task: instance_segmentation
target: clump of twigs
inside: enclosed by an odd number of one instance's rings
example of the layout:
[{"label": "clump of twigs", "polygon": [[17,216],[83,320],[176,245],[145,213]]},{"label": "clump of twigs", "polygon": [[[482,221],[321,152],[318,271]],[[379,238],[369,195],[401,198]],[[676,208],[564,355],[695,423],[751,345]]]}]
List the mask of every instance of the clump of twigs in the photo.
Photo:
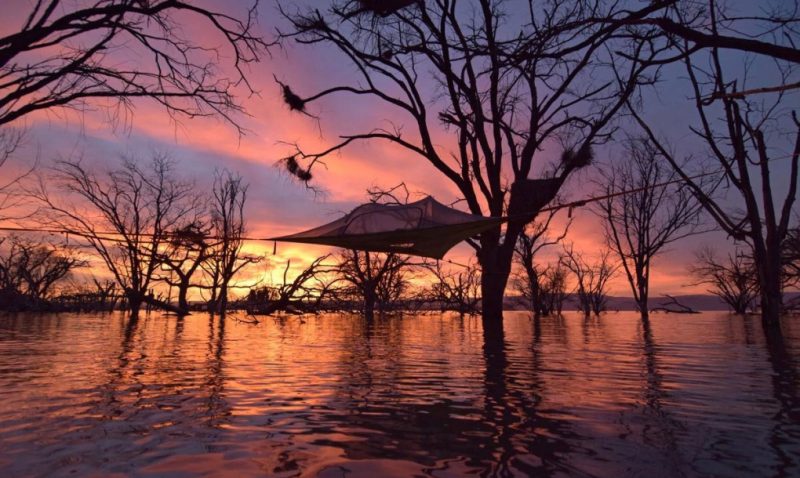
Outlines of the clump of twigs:
[{"label": "clump of twigs", "polygon": [[357,7],[351,12],[349,16],[366,13],[385,17],[411,5],[417,3],[417,0],[356,0]]},{"label": "clump of twigs", "polygon": [[295,155],[293,155],[281,159],[279,162],[283,164],[288,172],[293,176],[302,181],[308,183],[314,177],[308,168],[303,168],[299,163]]},{"label": "clump of twigs", "polygon": [[576,150],[572,148],[567,149],[562,153],[561,160],[564,167],[571,170],[578,169],[588,166],[594,161],[594,152],[590,145],[586,144]]},{"label": "clump of twigs", "polygon": [[295,93],[292,90],[289,85],[286,84],[277,79],[277,77],[273,75],[274,79],[281,87],[284,101],[289,108],[293,111],[298,111],[305,114],[308,114],[305,109],[306,105],[306,101]]}]

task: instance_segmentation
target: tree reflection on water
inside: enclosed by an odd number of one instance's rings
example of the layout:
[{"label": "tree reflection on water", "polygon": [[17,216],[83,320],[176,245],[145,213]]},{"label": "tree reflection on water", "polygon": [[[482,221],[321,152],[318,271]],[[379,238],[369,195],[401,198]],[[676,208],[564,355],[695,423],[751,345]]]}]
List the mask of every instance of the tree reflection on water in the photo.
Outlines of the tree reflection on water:
[{"label": "tree reflection on water", "polygon": [[797,328],[789,321],[782,336],[768,336],[749,318],[707,314],[689,319],[656,316],[644,324],[633,314],[533,318],[523,314],[510,315],[501,334],[484,335],[479,318],[431,315],[387,317],[369,322],[358,316],[285,317],[250,325],[230,316],[142,316],[136,321],[116,314],[101,316],[0,316],[0,471],[5,476],[37,474],[201,474],[229,469],[246,476],[351,475],[610,476],[637,474],[644,476],[747,475],[791,476],[798,472],[800,437]]}]

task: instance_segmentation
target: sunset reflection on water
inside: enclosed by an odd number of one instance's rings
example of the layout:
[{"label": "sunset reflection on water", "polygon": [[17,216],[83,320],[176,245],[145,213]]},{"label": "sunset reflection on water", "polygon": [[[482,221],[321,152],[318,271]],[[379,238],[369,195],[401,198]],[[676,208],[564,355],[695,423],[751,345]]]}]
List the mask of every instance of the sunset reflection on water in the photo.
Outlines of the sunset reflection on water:
[{"label": "sunset reflection on water", "polygon": [[123,315],[21,315],[0,317],[0,476],[104,475],[173,476],[212,475],[262,476],[513,475],[591,476],[796,475],[800,470],[800,402],[798,398],[800,339],[796,322],[786,322],[783,340],[765,336],[758,320],[711,312],[697,316],[654,316],[651,327],[643,327],[632,312],[587,319],[577,315],[535,321],[524,313],[506,313],[504,344],[485,346],[479,318],[433,315],[394,317],[367,322],[362,317],[341,315],[265,318],[257,325],[198,314],[183,319],[155,314],[132,323]]}]

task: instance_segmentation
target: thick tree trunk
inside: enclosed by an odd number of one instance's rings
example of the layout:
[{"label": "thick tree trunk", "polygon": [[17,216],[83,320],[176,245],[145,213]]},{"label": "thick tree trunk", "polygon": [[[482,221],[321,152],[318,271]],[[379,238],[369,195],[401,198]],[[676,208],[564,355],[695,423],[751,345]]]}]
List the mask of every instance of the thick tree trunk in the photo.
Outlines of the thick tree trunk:
[{"label": "thick tree trunk", "polygon": [[481,312],[485,338],[489,340],[498,335],[502,336],[503,326],[503,311],[504,293],[510,273],[510,260],[506,261],[498,254],[497,247],[494,254],[483,254],[481,282],[481,289],[482,305]]},{"label": "thick tree trunk", "polygon": [[781,262],[780,249],[779,244],[769,244],[770,239],[768,237],[766,247],[755,247],[753,251],[757,268],[760,290],[762,325],[766,328],[779,328],[782,308]]},{"label": "thick tree trunk", "polygon": [[485,320],[502,320],[503,304],[504,293],[507,279],[501,272],[493,271],[488,271],[485,266],[481,279],[482,309],[482,315]]},{"label": "thick tree trunk", "polygon": [[138,315],[141,308],[143,295],[138,292],[131,289],[126,289],[125,294],[128,304],[128,308],[130,315],[132,319],[138,318]]},{"label": "thick tree trunk", "polygon": [[223,282],[219,288],[219,293],[216,301],[215,308],[217,312],[221,315],[225,315],[227,311],[227,306],[228,286],[227,282]]},{"label": "thick tree trunk", "polygon": [[761,301],[761,314],[764,327],[773,328],[779,327],[780,323],[780,317],[782,310],[782,294],[779,271],[765,270],[764,277],[763,282],[762,280],[760,297]]},{"label": "thick tree trunk", "polygon": [[649,323],[649,277],[645,275],[643,267],[639,267],[636,272],[637,288],[638,295],[637,306],[639,309],[641,320],[645,323]]},{"label": "thick tree trunk", "polygon": [[374,319],[374,312],[376,299],[374,291],[366,290],[364,294],[363,313],[366,319],[370,321]]},{"label": "thick tree trunk", "polygon": [[180,282],[178,290],[178,308],[187,311],[189,310],[188,302],[187,298],[189,286],[189,282],[187,277],[187,280]]}]

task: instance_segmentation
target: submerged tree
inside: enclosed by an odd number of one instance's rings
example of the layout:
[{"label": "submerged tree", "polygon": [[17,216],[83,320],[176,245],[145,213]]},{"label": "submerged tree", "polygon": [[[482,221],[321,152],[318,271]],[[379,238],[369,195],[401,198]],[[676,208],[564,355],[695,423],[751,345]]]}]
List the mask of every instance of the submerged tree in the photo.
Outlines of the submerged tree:
[{"label": "submerged tree", "polygon": [[544,275],[552,266],[544,266],[538,261],[536,256],[543,248],[557,244],[565,238],[572,220],[567,222],[562,233],[556,238],[548,237],[546,233],[555,214],[555,210],[548,214],[546,220],[532,223],[526,226],[520,234],[515,251],[515,260],[522,272],[514,280],[515,287],[520,294],[527,299],[530,307],[535,316],[548,315],[553,311],[551,302],[553,298],[544,282],[548,280]]},{"label": "submerged tree", "polygon": [[[471,241],[481,267],[484,329],[488,334],[502,331],[502,305],[517,239],[525,224],[554,197],[569,175],[592,160],[592,146],[608,139],[610,121],[640,83],[651,81],[642,75],[645,64],[638,59],[658,56],[646,40],[637,42],[622,34],[628,20],[644,18],[663,7],[657,3],[632,11],[614,3],[590,6],[580,1],[539,3],[515,10],[512,21],[505,3],[487,0],[476,0],[465,6],[449,0],[394,3],[378,10],[363,7],[367,2],[338,1],[329,11],[284,12],[292,28],[281,37],[307,44],[329,44],[357,69],[359,79],[302,97],[285,84],[282,91],[290,109],[306,112],[310,105],[336,94],[351,94],[392,109],[393,127],[343,133],[342,141],[320,152],[305,152],[299,147],[284,163],[301,181],[310,182],[313,167],[330,155],[364,139],[386,141],[428,162],[455,186],[471,213],[497,217],[507,213],[514,216],[503,232],[500,226],[481,234],[479,240]],[[538,152],[559,145],[564,151],[560,162],[549,168]],[[447,146],[434,137],[440,126],[452,132],[453,144]],[[609,65],[614,62],[621,75],[613,76]],[[600,17],[610,20],[606,23],[596,22]],[[528,179],[535,174],[543,179]]]},{"label": "submerged tree", "polygon": [[211,234],[215,241],[206,254],[207,259],[203,264],[208,282],[205,288],[211,291],[207,310],[222,314],[226,313],[230,289],[235,275],[248,265],[258,262],[259,258],[242,253],[246,224],[244,213],[248,186],[240,175],[227,171],[216,171],[214,177],[211,202]]},{"label": "submerged tree", "polygon": [[564,303],[568,295],[568,270],[564,265],[564,261],[563,256],[556,261],[548,265],[539,275],[539,298],[541,309],[541,315],[561,315]]},{"label": "submerged tree", "polygon": [[248,296],[248,307],[254,312],[265,314],[271,314],[279,311],[296,310],[310,312],[318,312],[324,300],[330,299],[334,291],[333,286],[340,280],[336,277],[331,281],[326,281],[322,276],[331,274],[330,266],[323,263],[331,256],[326,255],[316,259],[290,279],[289,274],[291,266],[291,260],[287,260],[280,283],[251,290]]},{"label": "submerged tree", "polygon": [[397,302],[408,284],[407,272],[409,265],[409,257],[401,255],[352,250],[344,250],[340,254],[336,265],[333,269],[337,277],[352,290],[350,296],[361,300],[361,309],[364,315],[370,320],[374,318],[374,312],[376,308],[381,312],[389,311]]},{"label": "submerged tree", "polygon": [[[241,85],[252,91],[246,76],[247,65],[259,60],[269,45],[256,32],[256,4],[243,19],[189,2],[174,0],[133,1],[129,0],[96,0],[64,3],[57,0],[38,0],[30,4],[21,24],[0,38],[0,128],[35,111],[57,108],[86,109],[90,107],[106,107],[115,119],[131,111],[135,98],[147,98],[161,104],[172,117],[219,116],[240,129],[232,115],[243,108],[235,101],[234,89]],[[199,21],[203,26],[204,38],[189,38],[181,24],[187,21]],[[232,59],[229,68],[223,69],[219,61],[226,57]],[[233,76],[220,75],[220,71],[233,71]],[[122,61],[127,56],[135,61]]]},{"label": "submerged tree", "polygon": [[186,225],[177,227],[168,231],[169,238],[160,257],[162,264],[162,269],[166,269],[167,275],[159,278],[171,288],[176,287],[178,291],[177,301],[179,310],[189,311],[188,294],[191,287],[200,284],[192,281],[197,272],[202,270],[201,266],[209,259],[209,250],[211,246],[210,233],[210,227],[204,224],[198,215],[203,213],[195,209],[187,212],[195,213],[195,217],[189,216],[189,221]]},{"label": "submerged tree", "polygon": [[606,244],[618,256],[642,319],[648,320],[649,281],[653,260],[669,244],[698,232],[701,206],[684,184],[673,184],[680,180],[677,173],[660,155],[655,146],[645,139],[629,138],[627,145],[626,159],[609,166],[602,174],[605,198],[597,204],[596,212],[602,217]]},{"label": "submerged tree", "polygon": [[75,249],[63,244],[53,244],[15,236],[0,239],[0,308],[23,308],[40,306],[51,297],[55,285],[66,278],[76,269],[87,265],[86,261],[79,257]]},{"label": "submerged tree", "polygon": [[[686,10],[674,10],[680,23],[692,26],[698,33],[714,40],[698,49],[695,39],[672,40],[684,65],[698,120],[691,128],[706,148],[706,154],[719,172],[719,183],[726,186],[724,198],[691,177],[691,172],[662,144],[655,126],[644,114],[645,108],[630,107],[635,118],[650,140],[678,173],[720,228],[736,241],[746,243],[751,250],[757,274],[762,320],[765,327],[777,327],[782,308],[783,290],[781,248],[789,232],[790,221],[796,198],[800,156],[800,123],[791,108],[794,97],[789,95],[797,75],[796,62],[778,53],[796,51],[797,32],[792,18],[797,9],[797,2],[788,2],[789,17],[777,15],[766,18],[726,13],[724,2],[709,1],[708,5],[696,4]],[[781,39],[789,43],[790,48],[742,49],[759,54],[754,57],[729,55],[722,50],[736,47],[720,43],[726,32],[738,35],[743,42]],[[757,69],[760,77],[776,77],[781,85],[756,91],[742,89],[751,82],[747,74]],[[788,159],[788,167],[778,175],[774,169],[776,159]],[[741,38],[741,31],[747,32],[747,38]],[[778,194],[781,190],[786,191],[782,199]],[[747,28],[743,21],[751,21]]]},{"label": "submerged tree", "polygon": [[749,312],[757,301],[759,294],[759,286],[756,269],[752,259],[739,250],[727,255],[725,259],[720,260],[709,247],[697,253],[695,264],[690,267],[690,271],[700,284],[705,284],[710,286],[709,292],[720,298],[737,314],[743,314]]},{"label": "submerged tree", "polygon": [[191,211],[191,201],[187,201],[193,191],[193,184],[175,178],[175,162],[165,155],[156,153],[150,162],[141,164],[133,158],[124,158],[121,167],[105,174],[92,173],[81,160],[63,160],[56,163],[52,178],[62,194],[51,195],[44,185],[35,193],[47,208],[47,225],[57,224],[66,231],[84,238],[95,251],[124,292],[132,316],[136,316],[143,301],[166,309],[170,306],[154,298],[151,292],[157,272],[161,264],[161,252],[169,238],[171,228]]},{"label": "submerged tree", "polygon": [[587,316],[593,313],[597,315],[606,310],[606,306],[608,298],[607,291],[608,282],[615,274],[618,266],[610,260],[611,250],[604,250],[596,261],[592,262],[587,261],[583,255],[575,251],[573,245],[564,246],[564,254],[562,258],[562,264],[574,275],[576,282],[576,293],[578,298],[580,310]]},{"label": "submerged tree", "polygon": [[462,315],[479,313],[481,309],[480,282],[480,269],[473,263],[448,270],[442,267],[441,261],[437,261],[427,267],[433,274],[434,280],[430,287],[430,293],[428,299],[438,305],[442,311],[449,310],[455,311]]}]

